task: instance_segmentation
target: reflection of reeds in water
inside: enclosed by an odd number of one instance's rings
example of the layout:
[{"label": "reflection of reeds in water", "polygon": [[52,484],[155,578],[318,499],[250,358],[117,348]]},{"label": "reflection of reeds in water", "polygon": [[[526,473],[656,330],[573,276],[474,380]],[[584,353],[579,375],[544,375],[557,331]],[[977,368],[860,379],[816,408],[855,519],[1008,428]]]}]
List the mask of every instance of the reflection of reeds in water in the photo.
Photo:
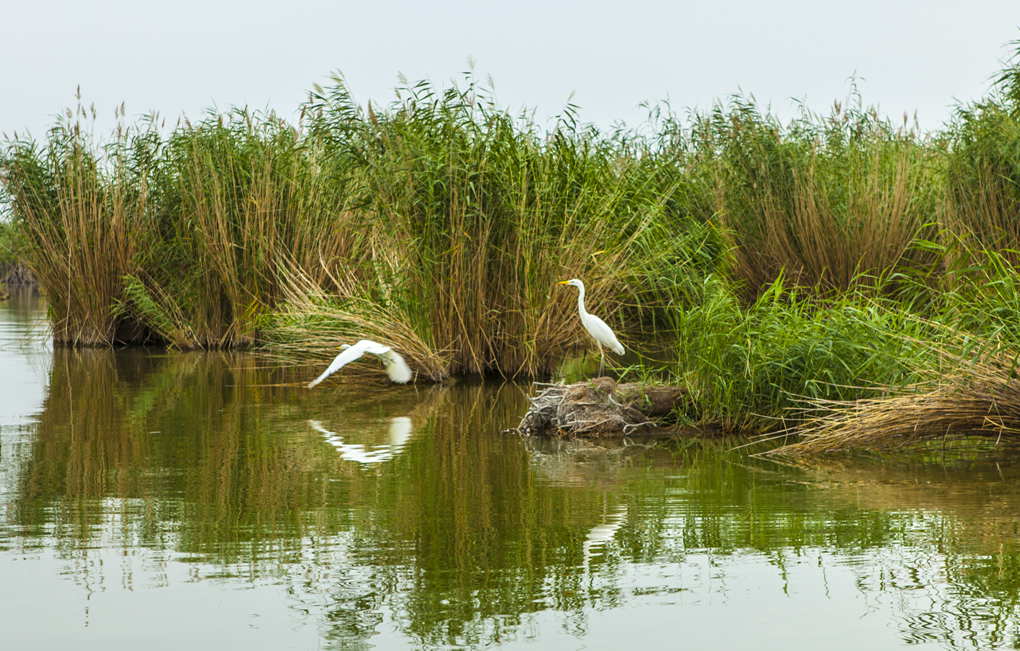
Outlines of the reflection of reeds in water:
[{"label": "reflection of reeds in water", "polygon": [[[782,568],[809,548],[868,555],[875,563],[861,569],[863,590],[891,589],[872,585],[877,574],[909,572],[918,549],[927,557],[942,548],[956,560],[942,572],[959,595],[938,593],[948,611],[985,612],[982,595],[995,602],[994,618],[1006,617],[1020,590],[1020,561],[1009,529],[1016,520],[1010,470],[973,480],[950,474],[943,491],[930,490],[935,477],[917,473],[878,479],[863,471],[828,469],[821,476],[839,489],[818,488],[816,478],[727,451],[728,446],[702,442],[679,451],[588,453],[544,462],[516,437],[496,432],[516,423],[526,404],[524,388],[430,387],[426,389],[345,382],[315,392],[303,389],[301,369],[280,369],[250,355],[228,353],[163,355],[57,350],[49,394],[23,467],[11,516],[27,536],[53,536],[64,549],[117,545],[172,551],[216,567],[218,574],[273,575],[291,584],[290,596],[323,616],[328,636],[347,641],[372,637],[384,612],[402,612],[397,625],[421,645],[466,645],[512,638],[525,615],[550,608],[579,615],[594,603],[608,607],[628,599],[619,586],[619,560],[680,563],[700,553],[756,552]],[[384,463],[352,464],[307,424],[310,418],[365,449],[386,443],[392,418],[409,418],[414,432]]]},{"label": "reflection of reeds in water", "polygon": [[[383,483],[371,506],[371,519],[387,533],[382,538],[408,545],[415,569],[402,607],[409,615],[408,631],[424,644],[467,644],[492,634],[486,630],[502,615],[532,612],[546,608],[546,599],[557,603],[557,607],[575,610],[584,602],[579,565],[586,520],[600,509],[601,492],[546,484],[532,471],[529,453],[514,436],[491,436],[493,429],[514,425],[527,402],[521,388],[506,384],[495,392],[456,387],[443,393],[420,437],[413,439],[413,452],[395,459],[404,481]],[[381,549],[379,562],[386,563],[387,552]]]},{"label": "reflection of reeds in water", "polygon": [[903,459],[883,461],[813,460],[803,464],[808,479],[824,487],[826,497],[862,510],[882,512],[908,512],[938,514],[955,551],[993,554],[1006,550],[1020,553],[1020,541],[1016,536],[1020,529],[1020,470],[1015,464],[1000,464],[949,458],[949,465]]},{"label": "reflection of reeds in water", "polygon": [[[948,648],[1000,648],[1020,614],[1020,500],[1020,466],[951,457],[945,464],[918,461],[916,457],[883,461],[814,460],[803,465],[808,480],[821,486],[835,514],[849,507],[855,512],[895,514],[895,522],[885,528],[896,533],[900,543],[878,553],[868,564],[855,567],[860,589],[870,592],[898,591],[905,589],[920,591],[925,598],[911,600],[911,607],[903,609],[901,625],[905,639],[911,642],[940,642]],[[905,543],[909,552],[894,553]]]},{"label": "reflection of reeds in water", "polygon": [[[142,358],[136,355],[116,357],[107,351],[56,349],[54,353],[50,389],[39,421],[32,457],[22,476],[13,516],[22,524],[41,524],[46,517],[46,508],[53,497],[59,496],[68,500],[97,499],[113,493],[126,497],[138,495],[138,475],[130,469],[138,467],[143,451],[140,439],[122,426],[125,405],[111,388],[138,371],[137,364]],[[84,536],[88,526],[96,522],[95,517],[79,522]]]},{"label": "reflection of reeds in water", "polygon": [[288,392],[307,398],[281,380],[291,379],[285,370],[261,368],[256,357],[237,354],[200,354],[152,355],[145,353],[58,349],[54,355],[49,392],[37,429],[32,452],[24,467],[14,514],[20,524],[45,524],[51,504],[92,515],[90,520],[80,522],[83,537],[103,518],[101,498],[160,498],[159,528],[176,530],[185,546],[203,548],[206,542],[218,544],[246,536],[258,536],[260,529],[277,530],[298,511],[308,491],[307,474],[294,471],[309,466],[303,448],[273,434],[280,419],[286,420],[287,403],[262,408]]},{"label": "reflection of reeds in water", "polygon": [[[23,466],[12,518],[30,535],[53,535],[62,546],[143,546],[175,552],[258,576],[306,561],[305,550],[319,557],[327,576],[348,571],[350,561],[331,556],[332,545],[349,546],[361,566],[393,582],[404,576],[411,584],[392,583],[384,598],[406,600],[409,633],[424,640],[461,640],[476,617],[471,605],[479,588],[486,594],[479,615],[484,618],[541,609],[550,582],[576,589],[556,591],[557,607],[580,608],[577,573],[584,536],[602,510],[601,490],[547,486],[531,471],[529,454],[517,438],[493,432],[516,422],[525,403],[524,389],[509,384],[498,389],[463,387],[425,389],[382,387],[360,393],[348,385],[317,393],[292,384],[295,372],[261,365],[259,358],[234,353],[157,355],[63,350],[56,351],[45,408]],[[337,428],[353,421],[384,430],[392,417],[413,422],[414,434],[384,466],[365,467],[346,461],[306,423],[312,415]],[[458,602],[458,612],[439,613],[436,603],[443,598]],[[337,587],[328,577],[321,589],[330,595]],[[410,576],[399,569],[414,565]]]},{"label": "reflection of reeds in water", "polygon": [[[488,436],[495,426],[514,422],[524,399],[520,389],[510,386],[494,391],[437,388],[421,391],[404,388],[374,387],[360,391],[350,386],[314,393],[292,384],[295,372],[261,365],[257,357],[232,353],[158,355],[91,350],[57,350],[55,354],[48,397],[21,478],[14,517],[22,524],[47,524],[51,506],[76,506],[94,518],[82,524],[82,536],[102,521],[103,498],[159,500],[161,527],[177,532],[182,551],[228,551],[230,544],[250,542],[264,537],[301,539],[309,523],[336,532],[343,519],[337,503],[356,504],[375,510],[392,508],[395,527],[404,530],[421,522],[454,527],[450,535],[436,533],[429,546],[449,539],[459,551],[487,546],[474,540],[470,531],[499,529],[528,509],[528,456],[515,439]],[[392,459],[403,481],[379,487],[379,479],[339,460],[332,449],[308,434],[307,417],[315,414],[335,429],[335,422],[387,423],[394,417],[411,420],[418,435],[403,444],[409,453]],[[371,496],[384,496],[392,487],[394,504],[372,504]],[[343,492],[329,486],[326,475],[344,477]],[[511,490],[526,492],[510,500],[503,496]]]}]

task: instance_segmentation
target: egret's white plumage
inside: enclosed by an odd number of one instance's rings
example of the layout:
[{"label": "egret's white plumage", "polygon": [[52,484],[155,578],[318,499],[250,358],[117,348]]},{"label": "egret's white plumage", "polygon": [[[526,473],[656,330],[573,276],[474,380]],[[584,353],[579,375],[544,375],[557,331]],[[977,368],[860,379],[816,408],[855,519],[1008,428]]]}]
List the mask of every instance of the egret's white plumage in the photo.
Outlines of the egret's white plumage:
[{"label": "egret's white plumage", "polygon": [[585,305],[585,287],[582,281],[578,279],[564,280],[558,284],[575,286],[579,289],[578,300],[578,307],[581,323],[590,335],[595,339],[599,346],[600,356],[602,352],[603,345],[615,353],[621,355],[625,354],[625,349],[619,341],[612,330],[603,320],[587,311]]},{"label": "egret's white plumage", "polygon": [[391,381],[402,384],[410,381],[412,377],[412,372],[401,355],[388,346],[369,340],[362,339],[352,346],[344,344],[341,351],[320,376],[308,384],[308,388],[312,388],[346,365],[360,358],[366,353],[374,355],[380,359],[384,365],[387,374]]}]

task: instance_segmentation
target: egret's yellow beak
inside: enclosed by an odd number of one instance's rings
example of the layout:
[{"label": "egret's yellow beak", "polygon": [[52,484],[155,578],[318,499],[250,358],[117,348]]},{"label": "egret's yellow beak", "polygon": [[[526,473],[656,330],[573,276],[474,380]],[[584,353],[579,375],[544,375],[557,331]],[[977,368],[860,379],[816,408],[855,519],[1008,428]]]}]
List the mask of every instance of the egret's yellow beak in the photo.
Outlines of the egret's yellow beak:
[{"label": "egret's yellow beak", "polygon": [[569,284],[569,281],[558,281],[557,284],[564,285]]}]

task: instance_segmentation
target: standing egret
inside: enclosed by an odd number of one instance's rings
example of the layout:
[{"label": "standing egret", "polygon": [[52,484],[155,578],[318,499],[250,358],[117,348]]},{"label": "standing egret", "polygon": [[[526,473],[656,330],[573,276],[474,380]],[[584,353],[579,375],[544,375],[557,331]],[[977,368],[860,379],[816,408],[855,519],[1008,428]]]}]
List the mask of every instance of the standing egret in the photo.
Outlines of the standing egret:
[{"label": "standing egret", "polygon": [[347,364],[360,358],[367,353],[377,356],[382,362],[388,376],[392,382],[403,384],[409,382],[412,377],[412,372],[401,355],[388,346],[369,340],[362,339],[352,346],[345,344],[341,346],[341,351],[321,375],[308,384],[308,388],[312,388]]},{"label": "standing egret", "polygon": [[557,284],[574,286],[579,289],[578,300],[578,307],[581,323],[587,331],[597,342],[600,355],[600,366],[599,373],[601,376],[604,363],[604,355],[603,346],[607,347],[616,354],[623,355],[625,351],[610,327],[600,318],[589,313],[585,307],[585,287],[582,281],[578,279],[561,281]]}]

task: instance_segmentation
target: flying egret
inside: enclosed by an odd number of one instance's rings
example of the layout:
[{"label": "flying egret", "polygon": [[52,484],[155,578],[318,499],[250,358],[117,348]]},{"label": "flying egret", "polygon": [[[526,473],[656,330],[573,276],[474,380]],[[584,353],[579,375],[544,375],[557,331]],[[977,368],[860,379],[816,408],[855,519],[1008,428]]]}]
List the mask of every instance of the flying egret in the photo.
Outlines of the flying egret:
[{"label": "flying egret", "polygon": [[388,376],[392,382],[403,384],[409,382],[412,377],[412,372],[401,355],[388,346],[369,340],[362,339],[352,346],[345,344],[341,346],[341,351],[321,375],[308,384],[308,388],[312,388],[349,363],[361,358],[366,353],[377,356],[382,362]]},{"label": "flying egret", "polygon": [[599,374],[601,375],[604,363],[604,356],[603,345],[619,355],[623,355],[625,351],[610,327],[600,318],[589,313],[585,307],[585,286],[579,278],[559,282],[560,285],[569,285],[577,287],[579,291],[578,298],[578,308],[581,322],[585,329],[597,342],[600,355],[600,367]]}]

